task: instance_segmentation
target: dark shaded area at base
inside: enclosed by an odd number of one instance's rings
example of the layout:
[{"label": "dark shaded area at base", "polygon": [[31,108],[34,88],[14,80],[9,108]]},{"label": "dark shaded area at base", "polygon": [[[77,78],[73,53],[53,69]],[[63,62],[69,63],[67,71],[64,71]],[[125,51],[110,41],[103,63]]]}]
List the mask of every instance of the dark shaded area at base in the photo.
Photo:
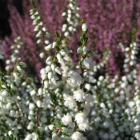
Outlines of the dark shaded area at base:
[{"label": "dark shaded area at base", "polygon": [[[6,0],[0,0],[0,39],[4,39],[5,36],[10,36],[12,31],[11,30],[10,24],[9,23],[10,13],[8,7],[8,2],[10,1]],[[12,4],[14,5],[21,16],[23,16],[23,11],[22,0],[12,0]]]}]

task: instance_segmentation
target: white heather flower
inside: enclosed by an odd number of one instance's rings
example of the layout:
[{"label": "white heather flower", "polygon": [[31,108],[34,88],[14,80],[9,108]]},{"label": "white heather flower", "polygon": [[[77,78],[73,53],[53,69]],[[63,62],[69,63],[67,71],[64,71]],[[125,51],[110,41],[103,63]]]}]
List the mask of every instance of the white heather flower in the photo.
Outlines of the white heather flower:
[{"label": "white heather flower", "polygon": [[68,113],[66,116],[65,114],[62,118],[62,123],[65,125],[67,125],[71,123],[72,121],[72,119],[70,115]]},{"label": "white heather flower", "polygon": [[42,95],[43,94],[43,90],[44,89],[40,88],[38,90],[38,95]]},{"label": "white heather flower", "polygon": [[51,130],[55,129],[54,128],[54,125],[50,125],[47,127]]},{"label": "white heather flower", "polygon": [[56,64],[54,63],[51,64],[51,69],[54,71],[56,67]]},{"label": "white heather flower", "polygon": [[[49,40],[45,40],[44,42],[45,44],[49,44]],[[52,47],[48,48],[51,49],[51,48]],[[46,50],[46,47],[45,48]]]},{"label": "white heather flower", "polygon": [[48,71],[48,79],[49,79],[53,78],[53,74],[51,70],[49,73]]},{"label": "white heather flower", "polygon": [[72,71],[71,70],[69,74],[70,76],[69,82],[71,82],[71,84],[77,86],[75,85],[80,86],[83,82],[83,80],[79,73]]},{"label": "white heather flower", "polygon": [[88,50],[86,46],[84,46],[83,49],[83,53],[86,54]]},{"label": "white heather flower", "polygon": [[77,123],[78,124],[83,123],[85,121],[85,117],[86,117],[85,113],[81,112],[79,114],[78,112],[75,116],[75,120]]},{"label": "white heather flower", "polygon": [[45,69],[44,73],[48,73],[51,69],[51,66],[46,66]]},{"label": "white heather flower", "polygon": [[29,130],[33,129],[34,125],[34,123],[32,122],[30,122],[27,127],[28,131]]},{"label": "white heather flower", "polygon": [[27,134],[26,138],[23,140],[32,140],[32,134]]},{"label": "white heather flower", "polygon": [[56,66],[55,71],[56,72],[61,75],[61,70],[58,66],[57,68]]},{"label": "white heather flower", "polygon": [[31,96],[34,96],[36,93],[35,89],[34,91],[33,89],[30,93]]},{"label": "white heather flower", "polygon": [[82,29],[83,31],[87,31],[88,27],[86,23],[83,23],[82,25]]},{"label": "white heather flower", "polygon": [[0,97],[1,96],[4,98],[8,96],[8,92],[5,90],[4,90],[0,93]]},{"label": "white heather flower", "polygon": [[[44,50],[48,50],[47,51],[51,49],[52,48],[52,44],[50,44],[44,48],[46,49]],[[47,41],[47,43],[48,43],[48,42]]]},{"label": "white heather flower", "polygon": [[56,85],[57,84],[56,81],[55,77],[52,77],[51,80],[52,83]]},{"label": "white heather flower", "polygon": [[52,136],[52,140],[58,140],[58,134],[57,133],[53,133]]},{"label": "white heather flower", "polygon": [[39,100],[38,99],[36,103],[39,108],[42,106],[42,102]]},{"label": "white heather flower", "polygon": [[83,66],[88,69],[91,69],[94,65],[93,61],[88,58],[85,58],[82,63]]},{"label": "white heather flower", "polygon": [[46,27],[42,27],[42,29],[45,33],[47,30],[47,28]]},{"label": "white heather flower", "polygon": [[64,61],[60,53],[57,53],[56,57],[57,57],[58,62],[63,65],[64,65]]},{"label": "white heather flower", "polygon": [[76,103],[73,97],[73,96],[68,95],[64,95],[64,101],[65,99],[64,105],[69,108],[72,109],[75,107],[76,107]]},{"label": "white heather flower", "polygon": [[38,140],[38,134],[34,133],[32,133],[32,139],[34,140]]},{"label": "white heather flower", "polygon": [[64,49],[63,48],[60,52],[61,55],[64,56],[66,55],[66,53]]},{"label": "white heather flower", "polygon": [[85,87],[89,92],[91,89],[91,85],[87,83],[86,85],[85,83]]},{"label": "white heather flower", "polygon": [[29,103],[29,109],[32,110],[35,108],[35,104],[33,103]]},{"label": "white heather flower", "polygon": [[78,132],[74,132],[71,137],[72,140],[86,140],[86,138],[84,138],[82,133]]},{"label": "white heather flower", "polygon": [[77,50],[77,54],[83,53],[81,52],[83,51],[81,47],[80,46]]},{"label": "white heather flower", "polygon": [[48,88],[49,84],[49,82],[48,81],[44,81],[44,88]]},{"label": "white heather flower", "polygon": [[55,48],[57,46],[57,42],[53,42],[52,47],[53,48]]},{"label": "white heather flower", "polygon": [[80,89],[79,89],[75,91],[74,90],[74,95],[73,96],[76,100],[77,101],[81,102],[84,101],[85,95],[84,91]]},{"label": "white heather flower", "polygon": [[68,31],[64,33],[64,36],[67,37],[69,36],[69,32]]},{"label": "white heather flower", "polygon": [[45,55],[44,52],[42,52],[39,54],[40,58],[44,58]]},{"label": "white heather flower", "polygon": [[53,60],[53,58],[54,57],[50,56],[46,59],[46,63],[47,63]]},{"label": "white heather flower", "polygon": [[79,129],[82,131],[88,130],[89,128],[89,124],[87,120],[86,122],[78,124]]}]

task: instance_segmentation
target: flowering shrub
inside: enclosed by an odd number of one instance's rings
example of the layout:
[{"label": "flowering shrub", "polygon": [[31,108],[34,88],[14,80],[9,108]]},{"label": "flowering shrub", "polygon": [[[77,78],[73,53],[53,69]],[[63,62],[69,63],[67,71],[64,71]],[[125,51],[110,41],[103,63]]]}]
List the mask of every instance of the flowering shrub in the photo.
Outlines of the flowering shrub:
[{"label": "flowering shrub", "polygon": [[[106,65],[111,53],[111,49],[109,48],[104,52],[103,60],[98,63],[93,62],[96,55],[93,49],[88,47],[88,39],[87,34],[89,29],[87,24],[82,20],[82,29],[80,39],[78,40],[79,44],[75,50],[79,59],[77,64],[74,63],[73,57],[68,45],[70,44],[72,35],[75,31],[80,18],[78,14],[73,20],[71,12],[74,14],[78,8],[75,1],[70,0],[68,8],[62,15],[66,17],[67,21],[62,27],[62,34],[56,32],[55,34],[56,38],[50,43],[49,39],[50,35],[49,31],[44,25],[33,2],[33,9],[29,11],[35,27],[34,31],[36,32],[37,43],[40,46],[38,55],[44,62],[44,66],[40,71],[40,80],[41,86],[38,82],[36,75],[28,75],[28,66],[23,62],[19,55],[25,45],[21,37],[17,37],[14,41],[15,43],[12,47],[13,52],[9,59],[6,62],[6,73],[0,71],[0,139],[17,140],[95,140],[129,140],[127,139],[136,140],[140,140],[140,91],[138,79],[140,66],[138,63],[137,57],[140,45],[139,40],[133,41],[130,43],[130,47],[125,48],[122,41],[119,45],[121,50],[125,57],[124,60],[123,67],[124,75],[119,77],[118,74],[112,78],[107,71],[104,75],[96,73]],[[0,51],[0,59],[3,59],[4,52]],[[48,51],[53,52],[49,55]]]}]

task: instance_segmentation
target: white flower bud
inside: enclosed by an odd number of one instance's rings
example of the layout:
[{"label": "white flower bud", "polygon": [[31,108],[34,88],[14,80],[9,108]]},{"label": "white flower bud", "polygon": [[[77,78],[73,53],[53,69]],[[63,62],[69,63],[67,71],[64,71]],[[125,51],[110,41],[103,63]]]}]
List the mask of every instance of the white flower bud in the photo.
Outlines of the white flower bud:
[{"label": "white flower bud", "polygon": [[43,24],[43,22],[40,22],[38,25],[42,26]]},{"label": "white flower bud", "polygon": [[48,30],[44,27],[42,27],[42,30],[45,32]]},{"label": "white flower bud", "polygon": [[83,23],[82,25],[82,29],[83,31],[87,31],[88,27],[86,23]]},{"label": "white flower bud", "polygon": [[46,66],[45,69],[46,74],[47,73],[51,70],[51,66]]},{"label": "white flower bud", "polygon": [[32,110],[35,108],[35,104],[34,103],[30,103],[29,105],[29,109]]},{"label": "white flower bud", "polygon": [[62,27],[62,32],[65,32],[67,28],[67,24],[63,24]]},{"label": "white flower bud", "polygon": [[58,140],[58,134],[54,133],[52,135],[52,140]]},{"label": "white flower bud", "polygon": [[54,126],[55,125],[50,125],[48,126],[50,130],[53,130]]},{"label": "white flower bud", "polygon": [[52,83],[56,85],[56,80],[53,76],[53,78],[51,78]]},{"label": "white flower bud", "polygon": [[14,133],[10,130],[8,133],[9,136],[13,134]]},{"label": "white flower bud", "polygon": [[49,84],[48,80],[47,82],[46,80],[44,83],[44,88],[48,88]]},{"label": "white flower bud", "polygon": [[60,52],[61,55],[64,56],[66,54],[64,50],[62,49]]},{"label": "white flower bud", "polygon": [[69,32],[65,32],[64,35],[66,37],[70,36],[69,35]]},{"label": "white flower bud", "polygon": [[17,68],[17,70],[22,71],[21,67],[19,65],[15,68]]},{"label": "white flower bud", "polygon": [[36,93],[35,89],[34,91],[33,89],[30,93],[31,96],[35,95]]},{"label": "white flower bud", "polygon": [[37,42],[37,44],[41,43],[41,39],[38,39]]},{"label": "white flower bud", "polygon": [[32,130],[34,126],[34,123],[32,122],[31,121],[27,127],[28,130]]},{"label": "white flower bud", "polygon": [[42,106],[42,103],[39,99],[36,103],[39,108]]},{"label": "white flower bud", "polygon": [[44,89],[40,88],[38,90],[38,95],[42,95],[43,94],[43,90]]},{"label": "white flower bud", "polygon": [[73,31],[73,27],[71,26],[67,29],[71,32]]},{"label": "white flower bud", "polygon": [[59,62],[60,58],[61,60],[62,58],[60,54],[59,52],[56,56]]},{"label": "white flower bud", "polygon": [[47,51],[51,49],[52,48],[52,44],[50,44],[44,48],[46,49],[44,50],[48,50]]},{"label": "white flower bud", "polygon": [[80,46],[77,50],[77,54],[81,54],[82,52],[82,48]]},{"label": "white flower bud", "polygon": [[52,47],[53,48],[55,48],[57,46],[57,42],[53,42]]},{"label": "white flower bud", "polygon": [[11,109],[12,105],[11,107],[11,103],[7,103],[6,107],[8,110]]},{"label": "white flower bud", "polygon": [[51,79],[53,74],[51,71],[48,73],[48,79]]},{"label": "white flower bud", "polygon": [[27,134],[26,138],[23,140],[31,140],[32,138],[32,134]]},{"label": "white flower bud", "polygon": [[56,67],[56,66],[53,62],[51,65],[51,69],[54,71]]},{"label": "white flower bud", "polygon": [[40,58],[44,58],[45,54],[44,56],[44,52],[42,52],[39,54]]},{"label": "white flower bud", "polygon": [[65,125],[67,125],[71,123],[72,122],[72,118],[68,113],[66,116],[65,114],[62,118],[62,123]]},{"label": "white flower bud", "polygon": [[39,31],[39,26],[36,26],[34,29],[35,33],[37,31]]},{"label": "white flower bud", "polygon": [[52,59],[52,56],[50,56],[46,59],[46,63],[49,63],[47,62],[52,61],[53,57]]},{"label": "white flower bud", "polygon": [[57,68],[56,66],[55,71],[56,72],[61,75],[61,70],[58,66]]},{"label": "white flower bud", "polygon": [[86,54],[87,52],[88,51],[86,46],[84,46],[83,49],[83,53]]},{"label": "white flower bud", "polygon": [[63,11],[62,16],[66,16],[66,12],[64,12]]},{"label": "white flower bud", "polygon": [[36,37],[40,37],[42,33],[43,32],[39,31],[36,36]]},{"label": "white flower bud", "polygon": [[45,40],[44,42],[45,44],[49,44],[49,40]]},{"label": "white flower bud", "polygon": [[1,92],[0,95],[4,98],[8,96],[8,92],[5,90]]},{"label": "white flower bud", "polygon": [[89,84],[85,84],[85,87],[88,91],[91,90],[91,85]]}]

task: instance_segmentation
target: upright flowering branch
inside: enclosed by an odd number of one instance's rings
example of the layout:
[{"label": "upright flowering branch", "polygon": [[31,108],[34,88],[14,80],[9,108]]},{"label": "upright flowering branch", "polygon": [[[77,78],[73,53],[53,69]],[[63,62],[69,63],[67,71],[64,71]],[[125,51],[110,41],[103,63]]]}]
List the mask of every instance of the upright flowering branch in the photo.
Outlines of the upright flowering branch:
[{"label": "upright flowering branch", "polygon": [[71,35],[77,31],[77,29],[76,29],[79,24],[80,16],[78,12],[77,12],[79,9],[77,0],[69,0],[69,2],[67,6],[66,11],[62,13],[62,16],[65,17],[65,20],[62,26],[62,32],[64,32],[64,35],[65,37],[70,39]]},{"label": "upright flowering branch", "polygon": [[49,33],[47,28],[44,26],[40,16],[39,17],[39,12],[37,11],[35,6],[33,2],[33,9],[30,10],[31,19],[33,19],[33,25],[35,25],[34,32],[36,32],[36,34],[37,42],[35,43],[39,44],[39,49],[38,47],[39,53],[40,58],[45,59],[47,59],[43,57],[45,57],[44,51],[45,53],[45,46],[49,44],[50,33]]}]

